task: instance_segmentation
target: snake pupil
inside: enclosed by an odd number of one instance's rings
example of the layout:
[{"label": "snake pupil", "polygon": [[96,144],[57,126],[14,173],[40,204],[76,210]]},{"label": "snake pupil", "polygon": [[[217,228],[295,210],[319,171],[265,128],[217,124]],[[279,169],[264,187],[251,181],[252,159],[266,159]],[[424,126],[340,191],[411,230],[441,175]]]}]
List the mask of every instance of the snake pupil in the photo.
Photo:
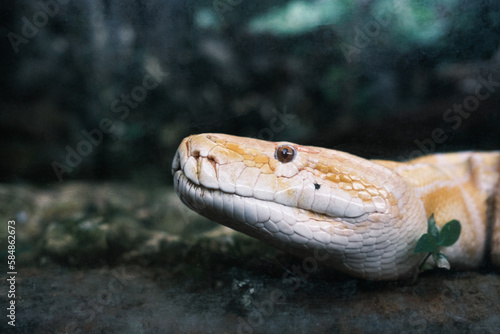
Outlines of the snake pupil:
[{"label": "snake pupil", "polygon": [[295,155],[295,151],[291,146],[287,145],[284,145],[277,148],[276,153],[276,157],[280,162],[285,163],[291,162],[294,159]]}]

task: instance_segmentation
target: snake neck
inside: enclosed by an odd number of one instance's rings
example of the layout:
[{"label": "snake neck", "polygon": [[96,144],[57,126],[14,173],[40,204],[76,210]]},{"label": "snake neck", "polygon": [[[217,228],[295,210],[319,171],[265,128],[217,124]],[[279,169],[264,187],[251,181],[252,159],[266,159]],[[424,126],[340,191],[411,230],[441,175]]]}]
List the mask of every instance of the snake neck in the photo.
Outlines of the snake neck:
[{"label": "snake neck", "polygon": [[420,206],[424,209],[427,217],[434,214],[438,228],[442,228],[444,224],[451,220],[456,219],[461,223],[462,231],[459,240],[452,246],[441,250],[448,258],[454,269],[472,269],[481,266],[486,258],[487,262],[498,253],[498,242],[492,241],[495,236],[494,227],[499,225],[498,213],[495,213],[495,201],[499,198],[500,174],[500,154],[496,152],[459,152],[461,153],[437,154],[423,157],[404,163],[397,163],[389,161],[378,161],[376,162],[385,165],[406,180],[420,202]]}]

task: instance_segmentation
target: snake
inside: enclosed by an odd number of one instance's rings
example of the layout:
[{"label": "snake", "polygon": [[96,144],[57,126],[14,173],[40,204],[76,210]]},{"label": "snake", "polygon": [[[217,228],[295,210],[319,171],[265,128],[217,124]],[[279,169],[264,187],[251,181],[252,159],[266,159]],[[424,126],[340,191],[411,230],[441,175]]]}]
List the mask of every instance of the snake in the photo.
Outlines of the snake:
[{"label": "snake", "polygon": [[266,243],[278,249],[309,260],[309,263],[327,266],[357,278],[371,280],[397,280],[415,277],[424,263],[434,268],[437,264],[424,253],[414,253],[417,241],[427,230],[429,217],[433,214],[439,230],[449,221],[455,219],[461,223],[461,233],[456,243],[442,249],[452,267],[461,270],[473,270],[485,265],[494,268],[500,267],[500,151],[439,153],[422,156],[404,162],[385,160],[369,160],[342,151],[287,142],[275,142],[224,134],[206,133],[188,136],[182,140],[175,154],[172,165],[174,188],[183,203],[196,212],[216,222]]}]

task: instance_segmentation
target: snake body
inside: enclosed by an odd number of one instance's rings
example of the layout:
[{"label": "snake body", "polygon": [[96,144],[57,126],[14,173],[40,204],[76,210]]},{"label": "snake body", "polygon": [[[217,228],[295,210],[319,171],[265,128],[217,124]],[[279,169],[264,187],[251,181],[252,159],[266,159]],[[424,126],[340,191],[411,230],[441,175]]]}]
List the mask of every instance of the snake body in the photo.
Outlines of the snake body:
[{"label": "snake body", "polygon": [[187,137],[181,143],[175,155],[172,167],[176,192],[184,203],[193,210],[215,221],[281,249],[303,257],[312,257],[323,264],[360,278],[378,280],[394,280],[413,276],[426,258],[426,253],[414,253],[415,246],[421,235],[427,232],[427,218],[434,213],[438,229],[451,219],[458,219],[462,226],[461,236],[455,244],[441,250],[449,259],[452,268],[474,269],[487,262],[500,266],[500,152],[466,152],[428,155],[406,162],[365,159],[340,151],[285,142],[273,142],[221,134],[200,134]]}]

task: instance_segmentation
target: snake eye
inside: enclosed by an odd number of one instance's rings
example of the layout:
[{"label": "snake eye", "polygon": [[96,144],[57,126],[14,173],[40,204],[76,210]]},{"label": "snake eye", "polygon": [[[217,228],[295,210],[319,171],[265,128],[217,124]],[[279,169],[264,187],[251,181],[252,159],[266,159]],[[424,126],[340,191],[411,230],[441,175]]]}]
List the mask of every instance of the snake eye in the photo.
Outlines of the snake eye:
[{"label": "snake eye", "polygon": [[296,156],[296,152],[294,148],[292,146],[288,145],[280,145],[276,150],[275,154],[275,158],[282,163],[288,163],[292,161],[295,157]]}]

